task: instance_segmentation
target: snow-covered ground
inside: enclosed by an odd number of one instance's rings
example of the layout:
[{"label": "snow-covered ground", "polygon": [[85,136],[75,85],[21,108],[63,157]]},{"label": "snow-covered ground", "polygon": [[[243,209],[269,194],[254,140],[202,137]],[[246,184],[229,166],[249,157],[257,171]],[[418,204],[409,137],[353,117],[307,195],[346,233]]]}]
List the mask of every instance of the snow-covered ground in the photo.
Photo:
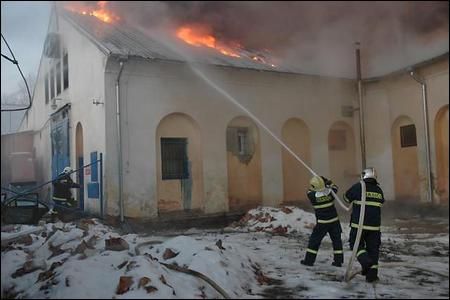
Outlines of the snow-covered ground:
[{"label": "snow-covered ground", "polygon": [[[220,231],[190,229],[177,236],[154,236],[130,234],[121,236],[112,229],[91,219],[73,223],[50,223],[45,225],[42,232],[26,235],[22,240],[8,246],[2,246],[1,271],[1,284],[2,298],[222,298],[223,295],[202,278],[170,269],[165,264],[174,265],[199,272],[214,282],[231,298],[428,298],[448,298],[449,294],[449,243],[448,220],[441,233],[405,233],[393,227],[383,227],[379,275],[381,280],[375,287],[365,282],[364,277],[357,275],[349,284],[342,281],[346,265],[351,254],[347,244],[348,224],[343,223],[343,240],[346,244],[345,267],[332,267],[332,249],[329,237],[324,238],[314,267],[306,267],[298,263],[304,255],[310,233],[315,222],[314,215],[294,207],[280,208],[263,207],[249,211],[243,219]],[[2,240],[23,231],[29,232],[32,226],[18,225],[2,229]]]}]

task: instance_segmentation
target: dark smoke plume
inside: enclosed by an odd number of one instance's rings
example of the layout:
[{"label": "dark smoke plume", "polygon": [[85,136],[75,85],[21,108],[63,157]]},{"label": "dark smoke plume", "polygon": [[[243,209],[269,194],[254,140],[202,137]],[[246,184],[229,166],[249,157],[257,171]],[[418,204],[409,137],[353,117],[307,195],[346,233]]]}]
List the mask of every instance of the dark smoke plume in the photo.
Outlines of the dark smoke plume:
[{"label": "dark smoke plume", "polygon": [[192,2],[176,1],[163,2],[119,1],[108,3],[108,7],[126,22],[137,24],[142,28],[169,27],[175,28],[185,24],[208,24],[215,36],[220,40],[239,43],[249,50],[260,51],[266,49],[284,65],[297,68],[300,72],[347,77],[355,77],[354,42],[359,41],[361,46],[363,77],[379,76],[439,55],[448,52],[448,44],[449,6],[447,1],[365,2],[282,2],[248,2],[196,1]]}]

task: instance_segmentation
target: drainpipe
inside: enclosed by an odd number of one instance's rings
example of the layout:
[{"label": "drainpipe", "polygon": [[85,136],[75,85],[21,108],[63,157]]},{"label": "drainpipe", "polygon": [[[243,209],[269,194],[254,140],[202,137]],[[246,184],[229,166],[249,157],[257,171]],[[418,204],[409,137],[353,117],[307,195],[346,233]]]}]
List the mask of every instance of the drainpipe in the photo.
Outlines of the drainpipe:
[{"label": "drainpipe", "polygon": [[362,169],[366,169],[366,161],[365,140],[364,117],[364,110],[362,92],[361,66],[360,59],[360,47],[359,49],[360,43],[358,42],[355,43],[356,47],[356,65],[357,77],[358,91],[359,109],[360,137],[361,159],[362,165]]},{"label": "drainpipe", "polygon": [[122,154],[121,129],[120,106],[120,80],[124,65],[125,60],[119,59],[120,69],[116,81],[115,85],[116,93],[116,114],[117,130],[117,134],[118,142],[117,140],[118,162],[118,166],[119,188],[119,196],[120,220],[123,224],[124,218],[124,209],[122,193],[123,187],[123,163]]},{"label": "drainpipe", "polygon": [[429,135],[428,107],[427,102],[427,98],[426,85],[425,80],[417,77],[415,73],[411,69],[410,75],[413,79],[421,85],[422,89],[423,115],[425,131],[426,155],[426,159],[427,185],[428,189],[427,194],[429,203],[433,203],[432,175],[431,166],[430,150]]}]

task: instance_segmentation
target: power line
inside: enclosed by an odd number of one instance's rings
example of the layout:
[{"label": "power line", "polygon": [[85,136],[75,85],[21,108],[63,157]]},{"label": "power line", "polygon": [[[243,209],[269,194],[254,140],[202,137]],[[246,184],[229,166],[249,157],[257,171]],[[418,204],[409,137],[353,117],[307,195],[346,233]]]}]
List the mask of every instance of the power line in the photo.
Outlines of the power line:
[{"label": "power line", "polygon": [[2,58],[6,59],[17,66],[19,72],[25,83],[25,84],[29,99],[29,104],[28,106],[24,108],[8,109],[1,109],[2,113],[4,111],[19,111],[31,109],[32,101],[31,95],[28,84],[21,70],[18,62],[15,57],[13,52],[10,47],[3,35],[1,33],[1,37],[5,43],[11,53],[12,59],[7,56],[3,54],[1,54]]}]

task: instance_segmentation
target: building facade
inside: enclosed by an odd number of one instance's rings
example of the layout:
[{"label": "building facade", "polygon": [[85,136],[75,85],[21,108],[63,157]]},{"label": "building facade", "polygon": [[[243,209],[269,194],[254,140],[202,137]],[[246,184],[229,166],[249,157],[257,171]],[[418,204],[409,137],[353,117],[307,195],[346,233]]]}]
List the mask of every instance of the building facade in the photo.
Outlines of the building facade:
[{"label": "building facade", "polygon": [[[48,180],[67,165],[75,167],[90,163],[102,152],[104,159],[104,194],[106,215],[120,215],[119,193],[122,195],[124,217],[154,218],[161,214],[179,211],[210,213],[241,211],[260,205],[303,204],[306,200],[306,191],[311,174],[297,161],[256,122],[212,85],[218,86],[249,110],[317,173],[333,179],[343,190],[359,179],[361,164],[359,136],[358,100],[356,80],[308,75],[251,65],[234,65],[226,61],[219,64],[202,64],[201,69],[213,85],[198,76],[187,62],[165,57],[166,53],[154,45],[154,41],[144,43],[143,37],[128,29],[86,21],[85,17],[53,14],[48,28],[58,42],[47,42],[41,62],[33,99],[33,106],[24,117],[20,129],[34,132],[34,149],[43,180]],[[406,73],[401,72],[364,82],[367,164],[376,167],[388,201],[403,200],[419,203],[426,202],[426,162],[420,85]],[[427,82],[432,166],[435,190],[435,203],[448,204],[448,54],[416,69]],[[98,172],[93,167],[76,176],[85,184],[82,192],[77,194],[87,211],[100,212],[99,196],[94,192],[98,184]],[[120,143],[116,122],[120,112]],[[99,33],[102,26],[110,26]]]}]

